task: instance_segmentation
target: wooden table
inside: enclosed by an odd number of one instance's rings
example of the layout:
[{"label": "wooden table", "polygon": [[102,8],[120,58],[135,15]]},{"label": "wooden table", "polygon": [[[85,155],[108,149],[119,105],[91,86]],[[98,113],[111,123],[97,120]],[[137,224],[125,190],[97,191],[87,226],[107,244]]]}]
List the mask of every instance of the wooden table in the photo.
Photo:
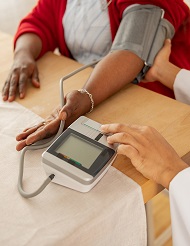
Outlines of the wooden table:
[{"label": "wooden table", "polygon": [[[190,106],[184,104],[135,85],[130,84],[98,106],[94,110],[88,117],[102,123],[111,123],[115,122],[148,125],[155,127],[167,140],[174,148],[181,157],[185,155],[189,159],[190,139]],[[42,117],[46,117],[59,103],[59,81],[61,77],[80,67],[81,65],[74,61],[67,58],[50,53],[48,53],[38,61],[38,66],[40,73],[41,87],[40,89],[36,89],[29,85],[26,98],[23,100],[17,99],[18,102]],[[143,177],[132,165],[129,159],[123,156],[118,156],[113,165],[116,168],[134,180],[141,186],[145,203],[151,199],[164,188]],[[1,46],[0,61],[0,82],[2,87],[6,78],[12,62],[12,38],[5,34],[0,33],[0,42]],[[71,90],[81,88],[85,81],[93,69],[89,68],[84,71],[69,79],[64,84],[64,89],[65,93]]]}]

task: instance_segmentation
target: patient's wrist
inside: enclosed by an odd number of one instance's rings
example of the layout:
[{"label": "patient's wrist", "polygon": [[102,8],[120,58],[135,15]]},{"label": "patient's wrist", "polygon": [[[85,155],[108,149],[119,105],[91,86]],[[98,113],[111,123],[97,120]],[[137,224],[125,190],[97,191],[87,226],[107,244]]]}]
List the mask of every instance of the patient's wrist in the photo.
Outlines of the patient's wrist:
[{"label": "patient's wrist", "polygon": [[79,93],[84,94],[85,97],[83,97],[87,99],[84,99],[89,101],[84,105],[90,105],[90,107],[87,113],[91,113],[93,111],[94,107],[94,101],[92,95],[93,94],[91,94],[85,89],[79,89],[78,92],[81,92]]}]

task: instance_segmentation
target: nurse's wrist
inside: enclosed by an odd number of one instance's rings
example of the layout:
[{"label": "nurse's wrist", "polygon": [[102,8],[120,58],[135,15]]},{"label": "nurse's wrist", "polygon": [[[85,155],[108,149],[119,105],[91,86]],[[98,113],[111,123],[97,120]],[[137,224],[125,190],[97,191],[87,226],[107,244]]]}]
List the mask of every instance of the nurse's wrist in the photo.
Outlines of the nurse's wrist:
[{"label": "nurse's wrist", "polygon": [[185,162],[180,159],[179,162],[174,164],[172,168],[169,168],[164,171],[162,177],[161,176],[161,180],[160,184],[166,188],[167,189],[169,189],[170,182],[173,180],[178,173],[189,167]]}]

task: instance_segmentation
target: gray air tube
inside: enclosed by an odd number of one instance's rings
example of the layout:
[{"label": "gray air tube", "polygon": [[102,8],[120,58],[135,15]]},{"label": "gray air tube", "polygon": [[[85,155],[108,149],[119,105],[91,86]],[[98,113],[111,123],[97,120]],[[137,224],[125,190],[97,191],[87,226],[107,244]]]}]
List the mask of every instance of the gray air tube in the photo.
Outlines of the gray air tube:
[{"label": "gray air tube", "polygon": [[[18,190],[22,197],[23,196],[25,198],[30,198],[35,196],[42,192],[45,188],[51,181],[54,177],[56,175],[52,174],[48,177],[45,180],[39,188],[33,192],[29,193],[25,192],[23,189],[23,182],[24,162],[24,158],[26,151],[31,150],[35,150],[39,149],[46,148],[56,140],[57,138],[62,132],[64,128],[64,121],[61,121],[59,129],[56,135],[53,137],[46,139],[44,139],[33,144],[25,147],[21,152],[19,168],[18,185]],[[64,105],[64,100],[63,83],[65,80],[73,76],[83,70],[89,67],[96,65],[100,60],[96,61],[81,67],[78,69],[65,76],[60,79],[60,91],[61,107],[65,106]]]}]

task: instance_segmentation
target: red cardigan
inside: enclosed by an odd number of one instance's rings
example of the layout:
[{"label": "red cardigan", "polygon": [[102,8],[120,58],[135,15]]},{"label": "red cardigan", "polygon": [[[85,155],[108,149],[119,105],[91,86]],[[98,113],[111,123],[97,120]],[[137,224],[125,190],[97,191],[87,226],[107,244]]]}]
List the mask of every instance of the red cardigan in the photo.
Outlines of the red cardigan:
[{"label": "red cardigan", "polygon": [[[110,25],[113,41],[122,18],[122,14],[126,7],[133,4],[150,4],[158,6],[165,10],[165,18],[173,24],[176,33],[172,41],[172,50],[170,60],[179,67],[190,70],[190,14],[188,6],[181,0],[146,0],[113,0],[108,9],[109,11]],[[15,36],[14,45],[19,36],[25,33],[35,33],[42,39],[42,50],[40,56],[41,56],[48,51],[54,51],[58,47],[61,54],[72,58],[71,54],[66,45],[64,35],[64,31],[62,23],[63,16],[66,8],[67,0],[39,0],[38,4],[21,22]],[[158,82],[153,82],[149,83],[140,83],[139,85],[164,95],[175,98],[174,97],[173,91]]]}]

